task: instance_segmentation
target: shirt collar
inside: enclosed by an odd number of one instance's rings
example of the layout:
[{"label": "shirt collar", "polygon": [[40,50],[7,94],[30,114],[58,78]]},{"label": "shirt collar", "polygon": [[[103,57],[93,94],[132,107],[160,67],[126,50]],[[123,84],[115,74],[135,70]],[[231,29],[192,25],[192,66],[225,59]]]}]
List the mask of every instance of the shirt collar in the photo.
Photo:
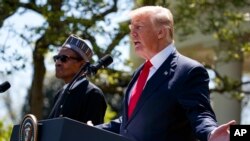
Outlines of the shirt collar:
[{"label": "shirt collar", "polygon": [[[81,82],[85,81],[86,79],[84,76],[82,79],[78,79],[73,85],[72,87],[71,85],[71,89],[73,89],[78,86]],[[66,88],[69,84],[70,83],[68,83],[64,85],[63,87],[64,91]]]},{"label": "shirt collar", "polygon": [[151,58],[150,61],[155,69],[158,69],[163,63],[170,55],[175,49],[175,47],[173,43],[170,44],[161,51]]}]

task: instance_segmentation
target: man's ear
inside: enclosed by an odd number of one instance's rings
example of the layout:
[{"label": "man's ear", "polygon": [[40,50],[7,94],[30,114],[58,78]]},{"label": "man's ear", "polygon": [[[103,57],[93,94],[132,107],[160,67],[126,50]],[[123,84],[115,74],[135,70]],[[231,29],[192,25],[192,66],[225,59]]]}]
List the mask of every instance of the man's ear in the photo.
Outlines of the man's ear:
[{"label": "man's ear", "polygon": [[166,36],[167,32],[167,29],[163,27],[161,27],[160,29],[159,27],[158,34],[158,39],[161,39],[166,37],[167,35]]},{"label": "man's ear", "polygon": [[81,61],[80,66],[81,69],[81,66],[85,65],[87,63],[85,61]]}]

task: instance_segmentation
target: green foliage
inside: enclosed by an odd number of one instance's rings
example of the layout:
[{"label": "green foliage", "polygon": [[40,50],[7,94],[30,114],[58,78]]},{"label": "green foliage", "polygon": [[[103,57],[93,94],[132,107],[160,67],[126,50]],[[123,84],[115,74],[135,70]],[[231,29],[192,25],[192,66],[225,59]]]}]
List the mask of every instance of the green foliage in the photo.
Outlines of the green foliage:
[{"label": "green foliage", "polygon": [[[54,76],[54,72],[53,74],[51,73],[47,73],[47,77],[45,78],[43,91],[44,91],[43,108],[43,119],[46,119],[49,115],[49,114],[51,111],[53,105],[52,105],[54,101],[54,98],[60,88],[61,89],[63,87],[64,83],[62,80],[58,79]],[[25,112],[24,113],[25,115]]]},{"label": "green foliage", "polygon": [[[250,20],[249,11],[250,1],[248,0],[186,0],[180,0],[176,2],[173,11],[174,11],[175,23],[175,30],[181,40],[185,40],[188,39],[189,35],[199,32],[204,35],[212,35],[214,39],[218,41],[218,46],[213,47],[216,54],[216,63],[221,64],[226,63],[230,61],[241,63],[244,61],[244,54],[249,53],[250,49],[250,23],[249,25]],[[218,92],[221,94],[226,94],[230,97],[240,100],[244,97],[244,93],[241,88],[244,83],[231,79],[230,76],[223,76],[217,72],[215,68],[211,68],[216,72],[216,77],[214,81],[216,85],[214,89],[210,90],[214,92]]]},{"label": "green foliage", "polygon": [[151,5],[155,5],[168,6],[169,5],[168,0],[136,0],[136,3],[137,7]]},{"label": "green foliage", "polygon": [[104,119],[104,123],[106,123],[112,120],[116,117],[117,117],[117,113],[113,111],[109,105],[108,105],[105,115]]},{"label": "green foliage", "polygon": [[112,69],[102,69],[98,71],[98,72],[95,76],[91,76],[90,79],[93,83],[100,87],[103,91],[106,99],[110,107],[110,110],[117,113],[117,114],[113,115],[116,116],[113,118],[116,118],[119,114],[120,111],[121,113],[121,105],[123,100],[124,92],[130,80],[131,76],[131,74],[127,72],[120,71]]},{"label": "green foliage", "polygon": [[10,125],[6,125],[4,124],[4,120],[0,120],[0,141],[9,141],[10,139],[11,134],[12,130],[12,126]]},{"label": "green foliage", "polygon": [[245,52],[250,52],[250,43],[247,43],[243,44],[243,46],[242,51]]},{"label": "green foliage", "polygon": [[249,0],[243,0],[239,1],[233,0],[226,0],[228,1],[222,0],[218,1],[204,0],[180,0],[176,2],[174,9],[176,31],[180,37],[180,39],[186,39],[187,35],[192,34],[200,30],[203,34],[214,35],[215,39],[219,41],[220,45],[224,44],[225,46],[219,46],[215,48],[216,53],[221,50],[228,51],[228,59],[238,60],[242,59],[242,55],[243,51],[248,51],[250,41],[249,38],[250,33],[249,28],[250,30],[249,23],[249,12],[247,9],[249,8],[250,4]]},{"label": "green foliage", "polygon": [[215,92],[224,93],[225,91],[229,92],[227,93],[228,97],[241,101],[244,97],[244,93],[242,92],[240,88],[241,84],[241,82],[233,80],[226,76],[222,77],[216,77],[214,80],[215,85],[216,83],[216,88],[211,90]]}]

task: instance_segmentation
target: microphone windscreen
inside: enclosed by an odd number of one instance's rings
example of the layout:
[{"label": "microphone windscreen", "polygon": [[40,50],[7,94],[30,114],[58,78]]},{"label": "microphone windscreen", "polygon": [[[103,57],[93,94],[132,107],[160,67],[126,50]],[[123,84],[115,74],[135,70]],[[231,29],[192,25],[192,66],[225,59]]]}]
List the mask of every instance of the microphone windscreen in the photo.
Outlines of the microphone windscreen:
[{"label": "microphone windscreen", "polygon": [[101,60],[102,61],[102,65],[105,67],[106,67],[112,63],[113,62],[113,58],[109,55],[105,55]]},{"label": "microphone windscreen", "polygon": [[5,82],[0,85],[0,92],[4,92],[9,89],[11,85],[10,84],[8,81]]}]

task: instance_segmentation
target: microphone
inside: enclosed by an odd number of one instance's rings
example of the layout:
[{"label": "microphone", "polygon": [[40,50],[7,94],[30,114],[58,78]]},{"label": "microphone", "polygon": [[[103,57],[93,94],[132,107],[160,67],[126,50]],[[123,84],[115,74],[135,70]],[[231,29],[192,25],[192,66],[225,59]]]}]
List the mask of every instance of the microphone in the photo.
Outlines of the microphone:
[{"label": "microphone", "polygon": [[92,65],[91,64],[88,70],[88,73],[95,74],[96,74],[99,69],[102,68],[106,67],[112,63],[113,62],[113,58],[109,55],[106,55],[100,59],[96,64]]},{"label": "microphone", "polygon": [[9,89],[11,85],[10,84],[8,81],[6,81],[0,85],[0,93],[2,93]]}]

